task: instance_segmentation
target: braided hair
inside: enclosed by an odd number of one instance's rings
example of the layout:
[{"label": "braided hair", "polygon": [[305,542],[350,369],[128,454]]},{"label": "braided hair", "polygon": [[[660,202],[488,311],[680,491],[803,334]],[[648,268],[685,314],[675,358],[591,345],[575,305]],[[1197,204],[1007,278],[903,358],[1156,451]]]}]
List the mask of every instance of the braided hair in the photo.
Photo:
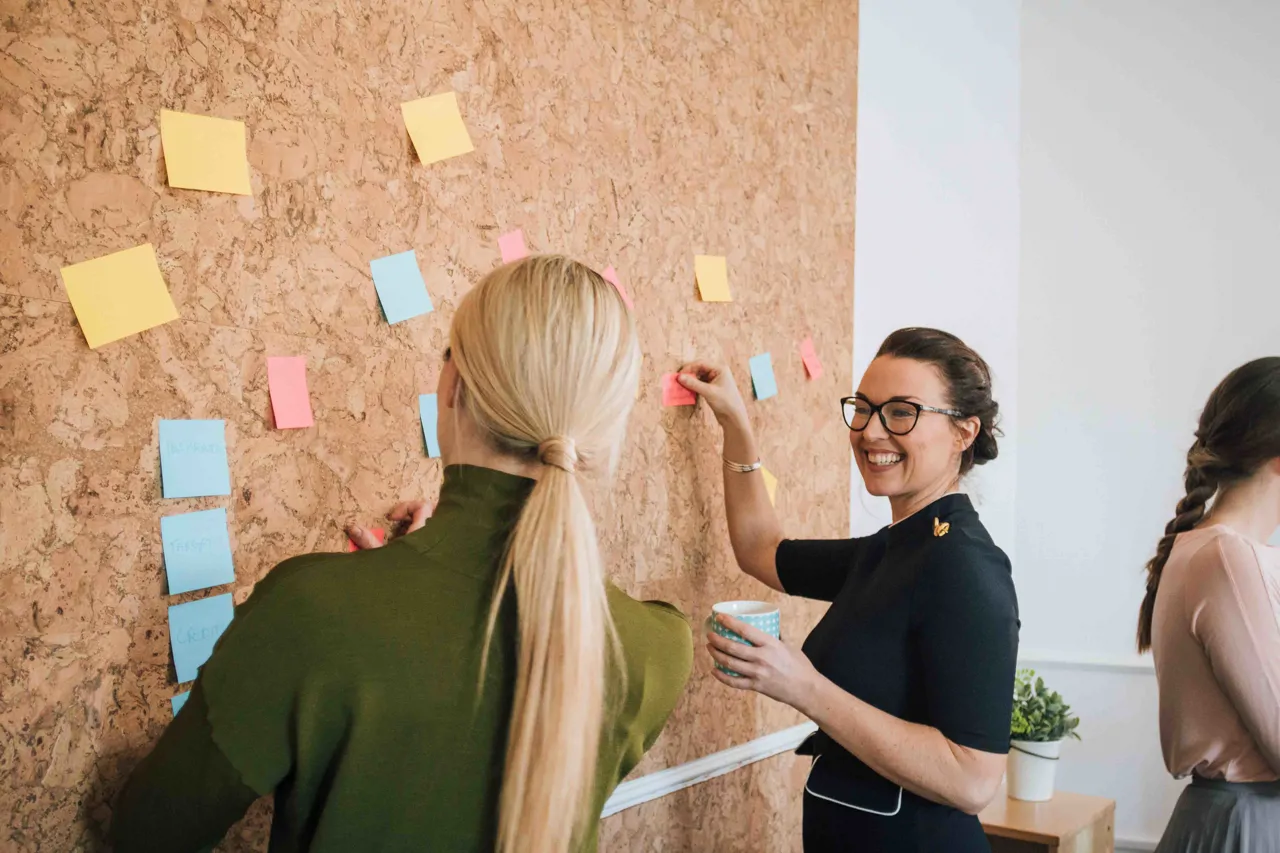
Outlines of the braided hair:
[{"label": "braided hair", "polygon": [[1156,598],[1162,573],[1178,534],[1191,530],[1205,518],[1211,500],[1232,485],[1253,475],[1268,460],[1280,456],[1280,357],[1266,357],[1247,363],[1228,374],[1211,394],[1201,414],[1194,442],[1188,451],[1183,479],[1185,493],[1176,506],[1174,518],[1167,524],[1153,556],[1146,564],[1146,593],[1139,612],[1137,635],[1138,650],[1143,653],[1150,648]]}]

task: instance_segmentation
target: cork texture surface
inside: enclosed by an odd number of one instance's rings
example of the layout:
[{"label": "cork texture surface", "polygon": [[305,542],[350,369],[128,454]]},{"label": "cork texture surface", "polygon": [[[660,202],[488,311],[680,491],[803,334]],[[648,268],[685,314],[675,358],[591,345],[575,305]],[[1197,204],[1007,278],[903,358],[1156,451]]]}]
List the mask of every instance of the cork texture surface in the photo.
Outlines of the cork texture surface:
[{"label": "cork texture surface", "polygon": [[[168,648],[166,606],[210,593],[166,596],[158,518],[180,511],[227,508],[239,602],[278,561],[301,552],[342,550],[344,523],[377,521],[395,501],[438,493],[440,462],[424,457],[416,396],[434,389],[453,309],[472,283],[499,263],[498,235],[522,227],[531,251],[565,252],[601,269],[612,263],[633,298],[643,349],[642,387],[616,478],[588,486],[611,576],[633,596],[670,600],[699,624],[716,600],[762,597],[782,603],[784,636],[798,642],[821,614],[821,606],[774,595],[736,570],[723,517],[719,431],[705,407],[663,409],[658,378],[694,356],[728,362],[746,396],[766,465],[779,477],[777,508],[789,537],[842,537],[849,531],[849,456],[836,399],[851,388],[857,3],[768,0],[334,2],[0,0],[0,778],[7,851],[100,850],[114,792],[170,719],[169,698],[178,690]],[[612,817],[603,823],[601,850],[798,850],[801,759],[784,755]],[[182,319],[90,351],[58,277],[61,267],[150,241]],[[764,698],[721,688],[701,647],[691,682],[666,731],[636,773],[671,767],[799,722],[799,714]],[[247,125],[251,197],[168,188],[159,134],[161,108],[239,119]],[[160,493],[156,422],[163,418],[225,418],[232,496],[164,501]],[[453,89],[477,150],[428,167],[418,162],[401,119],[400,102]],[[369,273],[370,259],[414,248],[436,310],[391,327],[383,320]],[[315,428],[273,430],[265,369],[268,355],[306,356]],[[733,303],[696,301],[693,255],[726,255]],[[264,851],[269,806],[259,803],[219,849]],[[749,356],[771,352],[780,393],[767,401],[750,400]],[[808,381],[798,345],[811,335],[827,372]]]}]

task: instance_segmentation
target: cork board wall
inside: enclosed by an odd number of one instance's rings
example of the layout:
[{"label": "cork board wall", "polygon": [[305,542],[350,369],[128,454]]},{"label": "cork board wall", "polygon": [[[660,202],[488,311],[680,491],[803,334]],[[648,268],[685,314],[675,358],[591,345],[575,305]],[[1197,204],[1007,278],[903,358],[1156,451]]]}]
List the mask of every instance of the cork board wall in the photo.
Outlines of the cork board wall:
[{"label": "cork board wall", "polygon": [[[700,621],[714,601],[765,594],[735,569],[723,520],[717,426],[703,408],[662,409],[658,376],[694,356],[729,361],[748,396],[747,358],[771,351],[780,394],[749,405],[767,466],[780,477],[777,506],[789,536],[838,537],[848,533],[848,448],[836,401],[851,385],[856,6],[851,0],[591,0],[329,2],[4,0],[0,5],[0,801],[9,851],[97,849],[119,782],[166,725],[176,686],[168,647],[166,606],[210,592],[166,597],[158,523],[163,514],[224,506],[230,519],[238,602],[280,560],[301,552],[342,549],[344,523],[374,521],[397,500],[437,494],[441,466],[424,456],[415,397],[434,388],[452,311],[471,283],[498,264],[497,235],[521,226],[532,251],[562,251],[602,268],[612,263],[633,297],[645,356],[641,391],[615,483],[590,493],[611,574],[632,595],[670,600]],[[182,319],[98,349],[88,349],[58,275],[61,267],[150,241]],[[700,653],[691,684],[664,735],[637,773],[673,766],[801,721],[784,706],[718,686]],[[157,123],[162,108],[244,120],[254,194],[245,197],[168,188]],[[156,427],[161,418],[225,418],[232,483],[230,498],[161,500]],[[716,782],[740,789],[694,830],[617,815],[602,834],[605,849],[718,849],[716,824],[748,826],[745,814],[800,795],[790,763],[763,800],[752,796],[766,769]],[[430,166],[417,162],[400,116],[401,101],[455,89],[476,152]],[[370,259],[415,248],[436,310],[392,327],[383,320],[369,275]],[[317,426],[288,432],[272,429],[265,365],[267,355],[305,355]],[[696,302],[692,266],[695,253],[727,255],[732,304]],[[268,808],[260,803],[222,849],[264,850]],[[785,601],[783,633],[800,639],[821,612],[814,605]],[[807,381],[797,347],[811,334],[827,373]]]}]

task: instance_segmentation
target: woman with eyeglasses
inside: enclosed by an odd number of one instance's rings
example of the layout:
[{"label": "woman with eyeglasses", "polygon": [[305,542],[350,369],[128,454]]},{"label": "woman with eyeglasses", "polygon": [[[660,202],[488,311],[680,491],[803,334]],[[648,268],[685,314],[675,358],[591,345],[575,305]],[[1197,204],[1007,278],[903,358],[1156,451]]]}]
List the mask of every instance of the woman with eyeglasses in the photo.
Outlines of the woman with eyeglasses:
[{"label": "woman with eyeglasses", "polygon": [[745,572],[775,590],[833,604],[799,650],[724,615],[719,622],[749,641],[749,645],[706,634],[712,658],[742,677],[712,671],[728,687],[757,691],[800,710],[821,727],[799,750],[814,757],[803,795],[804,848],[807,852],[860,850],[964,853],[991,850],[976,815],[995,796],[1006,766],[1019,622],[1009,560],[989,536],[960,483],[973,466],[996,458],[996,403],[992,398],[990,372],[982,358],[955,336],[933,329],[905,328],[888,336],[853,397],[840,400],[857,464],[869,493],[889,498],[893,523],[872,536],[845,540],[785,540],[761,477],[757,447],[742,400],[729,368],[700,363],[684,366],[680,382],[706,399],[723,429],[724,489],[729,532],[736,559]]}]

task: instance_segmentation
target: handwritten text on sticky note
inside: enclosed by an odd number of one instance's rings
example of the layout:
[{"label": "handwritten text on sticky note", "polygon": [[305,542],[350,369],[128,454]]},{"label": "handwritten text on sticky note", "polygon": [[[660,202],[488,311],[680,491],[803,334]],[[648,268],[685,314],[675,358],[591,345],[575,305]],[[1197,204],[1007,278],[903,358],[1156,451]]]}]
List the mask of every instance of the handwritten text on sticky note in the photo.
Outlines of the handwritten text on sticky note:
[{"label": "handwritten text on sticky note", "polygon": [[178,314],[162,276],[152,244],[144,245],[62,268],[61,273],[67,295],[91,349],[176,319]]},{"label": "handwritten text on sticky note", "polygon": [[438,409],[437,394],[421,394],[419,398],[420,416],[428,457],[435,458],[441,455],[437,432]]},{"label": "handwritten text on sticky note", "polygon": [[697,398],[693,391],[689,390],[679,383],[676,373],[668,373],[662,375],[662,400],[663,406],[676,406],[695,405]]},{"label": "handwritten text on sticky note", "polygon": [[268,357],[267,362],[268,381],[274,421],[277,429],[307,428],[315,424],[309,397],[306,373],[306,361],[304,357]]},{"label": "handwritten text on sticky note", "polygon": [[166,110],[161,110],[160,121],[162,144],[169,187],[251,195],[251,190],[246,148],[246,131],[244,122]]},{"label": "handwritten text on sticky note", "polygon": [[756,398],[762,400],[775,396],[777,392],[777,386],[769,353],[763,353],[752,357],[749,361],[751,375]]},{"label": "handwritten text on sticky note", "polygon": [[378,296],[388,323],[392,324],[433,311],[433,306],[418,264],[414,249],[404,252],[372,260],[370,266]]},{"label": "handwritten text on sticky note", "polygon": [[198,668],[207,661],[217,640],[232,620],[234,611],[232,594],[228,593],[172,606],[168,609],[171,646],[179,684],[190,681],[196,677]]},{"label": "handwritten text on sticky note", "polygon": [[161,517],[160,522],[165,569],[168,582],[168,593],[172,595],[234,582],[235,577],[229,538],[226,509],[217,509]]},{"label": "handwritten text on sticky note", "polygon": [[695,276],[701,300],[705,302],[730,302],[732,299],[728,283],[726,258],[722,256],[711,256],[697,255],[695,259]]},{"label": "handwritten text on sticky note", "polygon": [[500,236],[498,240],[502,263],[509,263],[527,257],[528,253],[522,229],[517,229]]},{"label": "handwritten text on sticky note", "polygon": [[817,379],[821,377],[823,372],[823,368],[821,362],[816,353],[812,338],[807,338],[800,344],[800,351],[803,363],[807,373],[811,379]]},{"label": "handwritten text on sticky note", "polygon": [[401,108],[406,127],[421,162],[427,165],[473,151],[474,147],[459,110],[456,94],[452,91],[401,104]]},{"label": "handwritten text on sticky note", "polygon": [[230,481],[225,440],[225,422],[221,420],[160,420],[159,435],[161,470],[164,498],[176,498],[230,495]]}]

